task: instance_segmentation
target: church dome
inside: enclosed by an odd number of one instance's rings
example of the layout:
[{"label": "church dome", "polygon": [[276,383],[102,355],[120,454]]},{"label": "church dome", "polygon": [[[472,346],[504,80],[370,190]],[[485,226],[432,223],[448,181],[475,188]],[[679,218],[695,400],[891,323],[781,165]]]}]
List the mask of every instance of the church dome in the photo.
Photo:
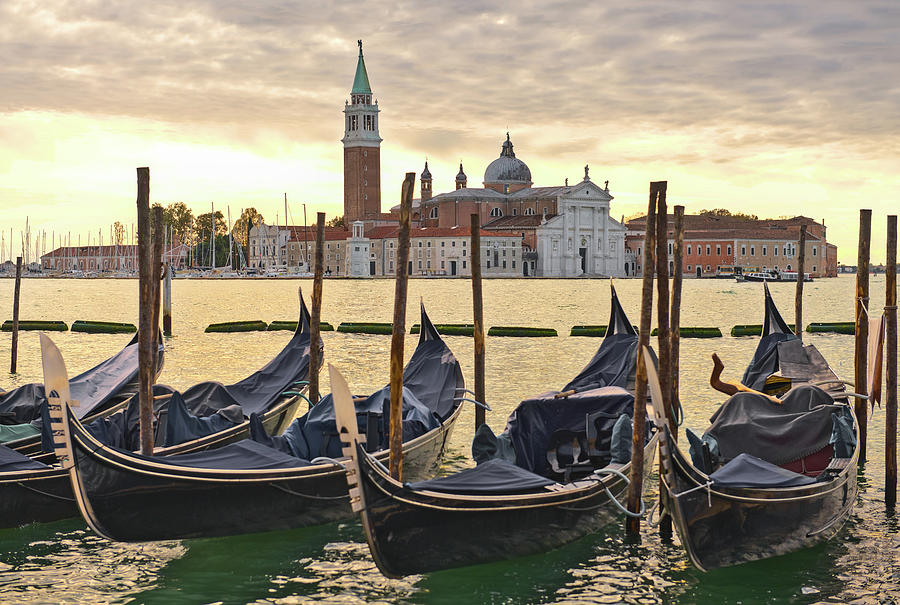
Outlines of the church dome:
[{"label": "church dome", "polygon": [[484,184],[532,184],[532,179],[530,170],[524,162],[515,157],[512,144],[507,133],[507,139],[503,144],[500,157],[491,162],[486,169],[484,176]]}]

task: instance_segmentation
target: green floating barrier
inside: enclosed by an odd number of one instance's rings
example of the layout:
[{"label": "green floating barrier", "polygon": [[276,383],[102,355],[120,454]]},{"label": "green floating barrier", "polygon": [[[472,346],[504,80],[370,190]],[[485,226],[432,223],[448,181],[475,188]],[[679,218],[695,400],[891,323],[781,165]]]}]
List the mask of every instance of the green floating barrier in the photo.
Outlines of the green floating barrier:
[{"label": "green floating barrier", "polygon": [[267,325],[264,321],[258,320],[251,320],[249,321],[240,321],[226,322],[210,324],[205,330],[206,333],[224,333],[237,332],[260,331],[266,331]]},{"label": "green floating barrier", "polygon": [[[762,331],[762,324],[742,324],[733,326],[730,333],[732,337],[747,336],[760,336]],[[794,324],[789,324],[790,329],[794,331]]]},{"label": "green floating barrier", "polygon": [[850,334],[855,334],[855,322],[813,322],[807,326],[806,331],[810,333],[827,333]]},{"label": "green floating barrier", "polygon": [[[21,331],[30,331],[34,330],[47,331],[66,331],[69,329],[67,324],[63,321],[27,320],[19,320],[17,328]],[[0,331],[11,332],[13,328],[13,324],[12,320],[5,320],[0,328]]]},{"label": "green floating barrier", "polygon": [[[474,336],[474,326],[471,324],[434,324],[434,325],[440,335],[446,335]],[[420,334],[420,324],[417,323],[412,326],[410,333],[413,334]]]},{"label": "green floating barrier", "polygon": [[342,322],[337,329],[338,332],[350,333],[373,334],[392,334],[392,323],[380,323],[366,322],[362,323],[354,322]]},{"label": "green floating barrier", "polygon": [[[722,337],[723,335],[721,331],[718,327],[681,327],[679,333],[681,338],[711,338]],[[658,336],[658,329],[654,328],[651,333],[651,336]]]},{"label": "green floating barrier", "polygon": [[[287,330],[292,331],[296,331],[298,321],[274,321],[269,324],[267,330],[270,331]],[[327,322],[320,322],[320,331],[334,331],[334,326]]]},{"label": "green floating barrier", "polygon": [[72,325],[71,332],[94,333],[134,333],[138,330],[134,324],[117,322],[110,322],[83,320],[76,320]]},{"label": "green floating barrier", "polygon": [[[608,325],[576,325],[571,328],[570,332],[570,336],[602,337],[606,335]],[[638,331],[637,325],[632,327],[637,331]]]},{"label": "green floating barrier", "polygon": [[551,328],[522,327],[514,326],[492,326],[488,332],[488,336],[513,337],[554,337],[558,336],[557,331]]}]

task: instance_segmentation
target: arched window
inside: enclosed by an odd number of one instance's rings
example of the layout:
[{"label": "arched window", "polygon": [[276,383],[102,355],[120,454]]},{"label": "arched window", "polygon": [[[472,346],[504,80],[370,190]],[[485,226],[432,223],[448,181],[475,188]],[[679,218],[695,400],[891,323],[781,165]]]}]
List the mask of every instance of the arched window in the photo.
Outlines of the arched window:
[{"label": "arched window", "polygon": [[502,209],[498,207],[494,207],[490,212],[490,216],[493,217],[502,217],[503,215]]},{"label": "arched window", "polygon": [[526,208],[523,213],[525,215],[534,215],[535,213],[534,208],[529,208]]},{"label": "arched window", "polygon": [[429,214],[429,218],[433,219],[437,219],[438,217],[438,210],[437,206],[433,206],[435,207],[432,207]]}]

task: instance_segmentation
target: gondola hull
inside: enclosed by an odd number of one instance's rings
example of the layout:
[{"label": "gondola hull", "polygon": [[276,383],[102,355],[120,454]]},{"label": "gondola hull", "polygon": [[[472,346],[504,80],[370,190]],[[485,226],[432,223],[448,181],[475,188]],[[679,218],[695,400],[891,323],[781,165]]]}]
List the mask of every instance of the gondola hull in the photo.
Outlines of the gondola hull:
[{"label": "gondola hull", "polygon": [[[503,496],[460,496],[429,491],[415,491],[394,481],[382,470],[360,455],[360,486],[366,506],[361,516],[371,551],[380,570],[388,577],[398,577],[546,552],[572,542],[607,525],[619,515],[618,507],[610,500],[606,490],[621,502],[627,491],[626,481],[610,474],[603,481],[559,491]],[[645,461],[653,461],[657,440],[655,434],[645,447]],[[631,465],[624,465],[618,469],[627,476]],[[646,464],[644,473],[646,481],[652,465]]]},{"label": "gondola hull", "polygon": [[[56,467],[10,474],[0,474],[0,528],[16,527],[37,522],[49,522],[79,516],[79,510],[73,494],[68,472]],[[247,438],[249,433],[249,422],[245,421],[231,428],[206,437],[167,448],[157,448],[154,453],[161,456],[185,453],[220,447]],[[285,399],[263,415],[263,425],[271,432],[279,432],[291,421],[304,400],[300,397],[293,396]]]},{"label": "gondola hull", "polygon": [[671,446],[673,473],[664,476],[662,493],[663,507],[671,514],[680,538],[692,562],[702,571],[790,553],[816,544],[835,536],[849,516],[856,498],[858,449],[837,476],[830,481],[794,488],[765,489],[701,487],[708,483],[708,478],[690,464],[680,451]]},{"label": "gondola hull", "polygon": [[[86,434],[78,423],[70,418],[73,452],[77,472],[71,471],[72,484],[86,522],[99,534],[113,540],[131,542],[222,536],[316,525],[352,517],[344,470],[331,464],[265,471],[213,470],[169,465],[163,460],[142,460],[103,446]],[[440,427],[404,445],[409,474],[422,477],[435,468],[459,413],[459,407]],[[387,452],[379,454],[386,459]]]}]

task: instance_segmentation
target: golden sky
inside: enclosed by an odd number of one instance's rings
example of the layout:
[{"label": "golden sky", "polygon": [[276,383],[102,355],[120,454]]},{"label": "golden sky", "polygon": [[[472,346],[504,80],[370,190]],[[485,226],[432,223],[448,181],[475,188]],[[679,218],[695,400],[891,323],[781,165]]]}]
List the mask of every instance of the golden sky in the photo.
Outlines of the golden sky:
[{"label": "golden sky", "polygon": [[873,262],[884,260],[884,215],[900,211],[900,3],[827,1],[763,3],[633,1],[625,3],[557,2],[353,2],[329,4],[281,0],[71,1],[2,0],[0,8],[0,232],[8,250],[11,227],[17,248],[27,215],[35,232],[97,238],[116,219],[129,226],[135,219],[135,166],[150,166],[152,202],[184,201],[198,213],[230,207],[233,219],[248,205],[283,223],[283,196],[287,192],[292,222],[302,222],[302,210],[342,214],[342,112],[355,72],[358,38],[363,38],[369,79],[381,110],[383,208],[396,203],[405,171],[420,172],[427,156],[436,194],[451,189],[461,160],[472,185],[479,186],[485,166],[498,155],[507,130],[538,187],[580,179],[588,163],[595,183],[609,179],[615,217],[645,210],[650,180],[669,180],[669,203],[683,203],[689,213],[718,206],[763,217],[802,214],[825,221],[841,261],[855,265],[859,208],[873,208]]}]

